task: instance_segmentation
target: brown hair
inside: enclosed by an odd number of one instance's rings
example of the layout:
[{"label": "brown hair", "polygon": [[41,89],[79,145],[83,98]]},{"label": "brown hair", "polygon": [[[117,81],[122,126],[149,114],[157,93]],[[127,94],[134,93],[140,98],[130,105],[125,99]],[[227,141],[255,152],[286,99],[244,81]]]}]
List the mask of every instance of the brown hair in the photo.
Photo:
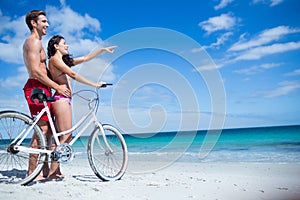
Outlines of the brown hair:
[{"label": "brown hair", "polygon": [[[64,37],[59,35],[56,35],[54,36],[49,40],[47,48],[48,59],[49,59],[53,56],[55,55],[56,51],[55,47],[53,46],[56,44],[60,44],[58,43],[62,40],[60,39],[64,39]],[[62,60],[63,58],[64,63],[69,66],[69,67],[74,66],[73,57],[72,59],[71,55],[67,54],[68,55],[63,55]]]},{"label": "brown hair", "polygon": [[35,20],[33,21],[37,22],[39,15],[43,15],[46,16],[46,13],[42,10],[34,10],[30,11],[30,12],[26,14],[26,18],[25,20],[27,25],[30,30],[30,32],[33,28],[32,23],[31,25],[31,20]]}]

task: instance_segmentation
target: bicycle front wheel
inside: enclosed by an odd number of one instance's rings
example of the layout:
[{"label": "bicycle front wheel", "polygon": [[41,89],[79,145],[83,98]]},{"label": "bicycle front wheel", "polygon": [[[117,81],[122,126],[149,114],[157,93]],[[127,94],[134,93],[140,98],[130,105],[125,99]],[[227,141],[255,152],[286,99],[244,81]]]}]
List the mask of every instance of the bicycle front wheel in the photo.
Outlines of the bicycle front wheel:
[{"label": "bicycle front wheel", "polygon": [[126,170],[128,161],[128,155],[127,146],[123,137],[117,129],[110,125],[103,125],[104,135],[101,133],[100,127],[96,127],[90,137],[88,145],[88,159],[91,167],[94,172],[101,180],[106,181],[119,180],[124,174]]},{"label": "bicycle front wheel", "polygon": [[[32,154],[20,151],[17,151],[13,148],[16,143],[12,143],[17,137],[19,142],[22,138],[20,134],[23,133],[29,129],[33,121],[30,117],[22,113],[17,112],[13,111],[4,111],[0,113],[0,182],[10,184],[18,184],[25,185],[35,179],[42,169],[46,156],[45,154]],[[43,132],[39,126],[35,125],[28,135],[23,141],[20,145],[24,147],[29,147],[42,149],[46,149],[46,143]]]}]

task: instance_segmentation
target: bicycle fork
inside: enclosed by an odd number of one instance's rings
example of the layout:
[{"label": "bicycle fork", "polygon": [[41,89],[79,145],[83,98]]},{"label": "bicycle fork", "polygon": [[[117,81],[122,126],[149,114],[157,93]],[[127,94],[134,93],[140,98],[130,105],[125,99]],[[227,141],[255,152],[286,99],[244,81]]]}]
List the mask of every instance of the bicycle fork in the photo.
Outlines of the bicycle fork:
[{"label": "bicycle fork", "polygon": [[[106,153],[113,153],[113,150],[110,146],[108,142],[105,134],[104,129],[101,123],[97,121],[96,122],[95,126],[99,128],[103,139],[104,144],[105,144],[109,151]],[[98,136],[97,139],[98,143],[100,143]]]}]

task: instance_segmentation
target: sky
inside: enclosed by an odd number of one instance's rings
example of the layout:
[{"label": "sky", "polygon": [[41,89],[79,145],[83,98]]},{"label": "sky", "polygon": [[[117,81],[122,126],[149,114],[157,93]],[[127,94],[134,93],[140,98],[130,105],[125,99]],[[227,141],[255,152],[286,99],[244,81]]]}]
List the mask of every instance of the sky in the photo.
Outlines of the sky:
[{"label": "sky", "polygon": [[[74,57],[83,55],[95,49],[111,45],[119,46],[113,54],[104,53],[91,61],[75,67],[77,72],[94,81],[101,80],[113,83],[113,87],[101,91],[101,101],[98,117],[104,122],[114,124],[127,133],[137,133],[182,130],[211,129],[291,125],[300,125],[299,105],[300,95],[300,2],[296,0],[214,0],[201,1],[197,0],[181,1],[144,0],[124,1],[81,0],[73,1],[64,0],[38,1],[22,0],[18,1],[0,0],[0,110],[11,109],[29,113],[22,89],[28,77],[22,56],[22,46],[25,39],[30,33],[24,22],[26,13],[34,9],[41,9],[46,11],[50,26],[42,41],[45,49],[51,36],[59,34],[64,36],[70,47],[70,52]],[[84,112],[74,98],[73,107],[75,117]],[[87,87],[74,82],[73,87],[74,91]]]}]

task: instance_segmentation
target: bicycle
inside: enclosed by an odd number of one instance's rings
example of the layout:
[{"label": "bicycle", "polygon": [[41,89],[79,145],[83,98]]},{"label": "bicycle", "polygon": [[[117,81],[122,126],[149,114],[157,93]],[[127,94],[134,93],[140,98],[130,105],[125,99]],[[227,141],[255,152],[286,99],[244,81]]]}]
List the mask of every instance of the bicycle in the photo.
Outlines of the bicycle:
[{"label": "bicycle", "polygon": [[[31,117],[21,112],[9,110],[0,112],[0,182],[11,184],[17,184],[26,185],[35,179],[40,173],[45,162],[51,161],[56,161],[62,163],[67,163],[73,160],[74,154],[72,146],[82,134],[85,131],[93,124],[94,128],[89,137],[87,151],[89,163],[93,171],[97,177],[104,181],[120,180],[126,170],[128,162],[128,154],[126,142],[118,129],[108,124],[101,124],[95,116],[99,106],[99,88],[95,91],[91,90],[81,90],[73,94],[88,102],[89,111],[70,129],[62,132],[57,132],[54,125],[47,102],[52,102],[56,100],[52,97],[46,96],[45,92],[38,88],[34,88],[31,94],[31,100],[36,103],[44,103],[44,108],[35,117]],[[49,118],[49,122],[53,135],[54,141],[57,147],[53,150],[48,146],[43,131],[37,123],[45,112]],[[59,143],[59,136],[69,133],[78,130],[78,132],[72,139],[70,143]],[[29,166],[29,159],[32,163],[33,155],[37,156],[35,170],[29,175],[26,174]],[[38,148],[30,147],[31,140],[34,134],[38,141]],[[81,95],[85,92],[92,92],[94,97],[88,98]],[[104,84],[103,87],[105,87],[113,84]]]}]

